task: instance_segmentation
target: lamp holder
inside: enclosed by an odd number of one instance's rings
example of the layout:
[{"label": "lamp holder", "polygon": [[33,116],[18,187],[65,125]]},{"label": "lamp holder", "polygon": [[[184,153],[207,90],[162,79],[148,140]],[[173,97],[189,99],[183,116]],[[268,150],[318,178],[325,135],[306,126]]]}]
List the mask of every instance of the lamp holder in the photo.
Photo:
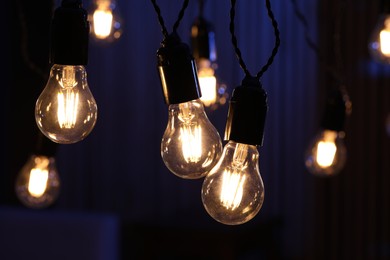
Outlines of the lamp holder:
[{"label": "lamp holder", "polygon": [[157,51],[158,69],[159,74],[162,85],[163,95],[167,105],[187,102],[196,99],[200,98],[201,94],[198,80],[196,64],[190,50],[189,46],[182,42],[175,30],[174,32],[170,34],[162,41],[161,46]]},{"label": "lamp holder", "polygon": [[347,102],[345,94],[339,89],[335,89],[330,92],[326,100],[325,109],[321,124],[321,128],[329,130],[338,131],[336,132],[344,131],[344,127],[347,113]]},{"label": "lamp holder", "polygon": [[193,53],[194,58],[197,60],[202,59],[206,59],[211,61],[209,62],[216,62],[216,47],[213,26],[200,14],[195,20],[192,25],[191,30],[191,45]]},{"label": "lamp holder", "polygon": [[69,65],[86,65],[88,61],[88,52],[89,30],[88,14],[86,10],[82,8],[81,0],[63,0],[60,7],[55,10],[51,25],[51,40],[50,63],[54,64]]},{"label": "lamp holder", "polygon": [[230,140],[241,143],[252,145],[257,145],[262,146],[263,144],[265,123],[266,115],[268,110],[267,95],[258,78],[250,76],[246,76],[243,80],[240,86],[236,87],[233,91],[229,104],[228,116],[225,131],[225,140]]}]

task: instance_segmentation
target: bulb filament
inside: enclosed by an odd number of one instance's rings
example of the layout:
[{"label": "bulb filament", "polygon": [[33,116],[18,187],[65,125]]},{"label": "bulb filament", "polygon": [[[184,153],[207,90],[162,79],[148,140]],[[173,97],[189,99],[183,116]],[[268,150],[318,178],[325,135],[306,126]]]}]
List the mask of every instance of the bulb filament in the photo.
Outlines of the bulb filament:
[{"label": "bulb filament", "polygon": [[386,19],[385,23],[385,27],[380,33],[380,47],[382,54],[388,57],[390,57],[390,19]]},{"label": "bulb filament", "polygon": [[48,170],[47,168],[49,163],[49,159],[43,159],[37,158],[35,159],[36,167],[31,170],[30,173],[28,186],[28,190],[31,195],[32,196],[38,198],[42,196],[45,192],[47,187],[48,174]]},{"label": "bulb filament", "polygon": [[223,174],[223,180],[220,195],[220,200],[222,204],[225,208],[233,211],[240,205],[243,195],[244,185],[246,180],[246,176],[242,174],[243,170],[247,167],[246,159],[247,155],[247,150],[246,145],[238,143],[233,155],[233,161],[230,169],[225,170]]},{"label": "bulb filament", "polygon": [[112,11],[109,6],[110,5],[110,1],[97,1],[98,6],[93,15],[93,26],[94,32],[97,38],[100,39],[104,39],[108,37],[111,33],[112,24],[113,20],[113,16]]},{"label": "bulb filament", "polygon": [[316,160],[318,165],[322,168],[326,168],[332,165],[334,161],[335,156],[337,149],[335,142],[336,136],[337,138],[337,133],[333,131],[325,131],[324,134],[324,139],[317,143],[317,151]]},{"label": "bulb filament", "polygon": [[58,106],[57,115],[59,124],[61,128],[65,128],[69,129],[74,127],[76,123],[77,119],[77,115],[79,103],[79,93],[75,92],[73,88],[77,85],[77,81],[75,79],[75,72],[73,66],[67,66],[64,68],[62,80],[61,78],[60,83],[63,89],[60,90],[57,95]]}]

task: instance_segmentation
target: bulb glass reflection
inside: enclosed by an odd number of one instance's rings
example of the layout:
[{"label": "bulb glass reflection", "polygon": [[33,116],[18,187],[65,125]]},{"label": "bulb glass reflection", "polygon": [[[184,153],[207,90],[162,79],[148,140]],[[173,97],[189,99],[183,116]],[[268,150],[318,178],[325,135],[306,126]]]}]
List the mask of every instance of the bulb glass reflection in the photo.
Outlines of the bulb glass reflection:
[{"label": "bulb glass reflection", "polygon": [[201,195],[203,204],[209,215],[217,221],[229,225],[236,225],[245,223],[254,218],[261,208],[264,200],[264,185],[260,174],[258,162],[259,156],[256,146],[229,141],[224,148],[221,158],[215,166],[205,178],[202,187]]},{"label": "bulb glass reflection", "polygon": [[309,149],[306,154],[306,158],[305,163],[307,168],[312,174],[320,176],[328,176],[337,174],[344,166],[346,161],[346,150],[343,138],[344,134],[343,132],[337,133],[339,132],[328,130],[324,130],[319,133],[311,144]]},{"label": "bulb glass reflection", "polygon": [[17,196],[24,205],[31,208],[44,208],[49,206],[57,199],[60,188],[60,181],[54,158],[40,155],[32,155],[18,174],[15,188]]},{"label": "bulb glass reflection", "polygon": [[222,149],[222,143],[218,132],[208,119],[201,101],[198,99],[193,101],[177,104],[171,104],[169,107],[169,113],[168,124],[162,139],[161,146],[161,155],[165,164],[170,171],[181,178],[190,179],[202,178],[208,173],[218,160]]},{"label": "bulb glass reflection", "polygon": [[390,15],[382,15],[378,20],[377,24],[373,32],[370,40],[369,45],[370,54],[372,55],[373,59],[379,62],[386,63],[390,63]]},{"label": "bulb glass reflection", "polygon": [[111,0],[95,0],[94,10],[92,13],[90,21],[92,26],[91,31],[96,39],[110,41],[114,40],[119,39],[122,33],[121,24],[119,16],[115,9],[116,5],[115,1]]},{"label": "bulb glass reflection", "polygon": [[39,128],[44,135],[54,142],[64,144],[75,143],[82,140],[91,132],[95,125],[97,118],[97,106],[94,98],[88,87],[86,72],[83,66],[54,65],[51,70],[50,77],[46,86],[36,102],[35,113],[36,122]]}]

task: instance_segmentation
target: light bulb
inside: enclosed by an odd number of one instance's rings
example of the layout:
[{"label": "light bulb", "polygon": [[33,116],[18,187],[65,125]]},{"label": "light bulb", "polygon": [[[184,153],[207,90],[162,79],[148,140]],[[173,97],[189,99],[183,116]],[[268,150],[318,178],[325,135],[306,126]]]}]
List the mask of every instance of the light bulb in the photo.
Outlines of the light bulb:
[{"label": "light bulb", "polygon": [[307,168],[313,175],[322,176],[329,176],[337,174],[344,167],[346,160],[346,150],[343,138],[344,138],[344,132],[339,132],[325,129],[321,131],[314,139],[310,145],[306,155],[305,163]]},{"label": "light bulb", "polygon": [[201,100],[206,107],[213,105],[217,100],[217,82],[214,69],[212,68],[210,60],[206,59],[201,59],[198,63],[198,73],[199,83],[202,95]]},{"label": "light bulb", "polygon": [[55,64],[51,69],[50,76],[46,86],[36,102],[35,113],[36,122],[39,128],[44,135],[54,142],[64,144],[71,144],[82,140],[91,132],[95,125],[97,118],[97,106],[94,98],[88,86],[87,79],[87,75],[84,66],[79,66],[61,65]]},{"label": "light bulb", "polygon": [[179,177],[187,179],[195,179],[204,177],[208,173],[218,160],[222,149],[222,143],[218,132],[208,119],[201,101],[197,99],[191,101],[182,103],[169,105],[169,115],[167,127],[163,136],[161,144],[161,155],[165,164],[170,171]]},{"label": "light bulb", "polygon": [[202,187],[201,193],[203,205],[210,216],[217,221],[229,225],[235,225],[242,224],[249,221],[258,213],[262,206],[264,199],[264,185],[259,170],[258,160],[259,154],[255,145],[250,145],[229,141],[224,148],[221,158],[215,166],[205,178]]},{"label": "light bulb", "polygon": [[369,51],[372,56],[376,61],[386,63],[390,63],[390,15],[381,15],[379,18],[375,28],[372,33],[371,38],[369,44]]},{"label": "light bulb", "polygon": [[49,157],[42,155],[32,155],[18,174],[15,188],[17,196],[24,205],[31,208],[44,208],[49,206],[57,199],[60,188],[60,181],[57,169],[56,168],[54,157]]},{"label": "light bulb", "polygon": [[93,10],[90,18],[91,22],[91,31],[97,40],[101,40],[112,41],[120,38],[122,31],[119,15],[116,10],[116,5],[115,1],[111,0],[96,0],[94,6],[94,10]]}]

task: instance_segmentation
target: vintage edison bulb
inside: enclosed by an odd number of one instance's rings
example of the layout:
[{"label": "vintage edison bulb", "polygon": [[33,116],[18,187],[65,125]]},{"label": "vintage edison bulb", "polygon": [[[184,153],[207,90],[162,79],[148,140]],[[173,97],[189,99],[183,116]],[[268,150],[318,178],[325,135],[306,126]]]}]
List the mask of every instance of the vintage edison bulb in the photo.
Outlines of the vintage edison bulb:
[{"label": "vintage edison bulb", "polygon": [[173,104],[169,105],[169,115],[167,127],[163,136],[161,144],[161,155],[165,164],[170,171],[179,177],[187,179],[196,179],[204,177],[216,163],[220,156],[222,148],[222,143],[218,132],[208,119],[201,101],[198,99],[187,102],[178,104]]},{"label": "vintage edison bulb", "polygon": [[372,33],[371,38],[369,44],[369,49],[370,53],[374,59],[379,62],[386,63],[390,63],[390,15],[382,15],[378,20],[376,27]]},{"label": "vintage edison bulb", "polygon": [[82,140],[91,132],[95,125],[97,118],[97,106],[94,98],[88,86],[86,72],[84,66],[71,66],[54,64],[51,70],[49,79],[45,88],[37,100],[35,110],[35,116],[36,122],[39,128],[44,135],[54,142],[64,144],[68,144],[75,143]]},{"label": "vintage edison bulb", "polygon": [[261,208],[264,200],[264,185],[259,170],[258,162],[259,154],[256,146],[229,141],[226,145],[219,161],[205,178],[202,187],[201,195],[203,204],[206,210],[211,217],[217,221],[229,225],[236,225],[245,223],[254,218]]},{"label": "vintage edison bulb", "polygon": [[119,39],[122,33],[121,24],[119,17],[118,19],[119,14],[115,11],[116,5],[115,0],[95,0],[95,6],[90,19],[91,23],[91,31],[96,39],[101,40],[105,40],[110,41],[114,40]]},{"label": "vintage edison bulb", "polygon": [[57,199],[60,188],[60,181],[57,169],[56,168],[54,157],[49,157],[41,155],[32,155],[19,173],[17,177],[15,189],[18,198],[24,205],[30,208],[44,208],[49,206]]},{"label": "vintage edison bulb", "polygon": [[338,132],[330,130],[323,130],[315,137],[306,154],[306,158],[305,162],[306,166],[310,173],[319,176],[328,176],[337,174],[344,167],[346,160],[346,150],[343,138],[344,138],[344,132]]},{"label": "vintage edison bulb", "polygon": [[213,105],[217,100],[217,82],[214,69],[211,64],[210,60],[206,59],[200,59],[198,63],[198,77],[202,95],[201,100],[206,107]]}]

